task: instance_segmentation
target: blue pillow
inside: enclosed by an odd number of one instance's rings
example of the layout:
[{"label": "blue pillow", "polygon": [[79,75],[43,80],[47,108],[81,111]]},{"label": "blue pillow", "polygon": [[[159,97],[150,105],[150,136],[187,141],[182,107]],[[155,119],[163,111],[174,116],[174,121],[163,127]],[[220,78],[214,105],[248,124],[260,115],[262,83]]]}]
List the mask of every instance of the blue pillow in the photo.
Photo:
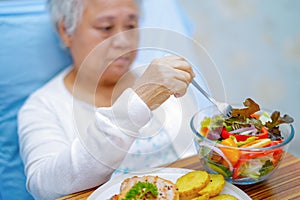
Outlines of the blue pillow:
[{"label": "blue pillow", "polygon": [[0,176],[0,195],[4,200],[25,199],[33,199],[26,190],[25,183],[25,178],[23,166],[19,153],[16,116],[19,109],[29,95],[52,77],[72,62],[67,51],[62,50],[59,45],[60,43],[58,38],[47,14],[44,1],[11,1],[9,2],[0,2],[0,65],[1,69],[0,78]]},{"label": "blue pillow", "polygon": [[[61,48],[59,39],[50,21],[45,5],[45,0],[34,0],[30,1],[18,0],[0,2],[0,65],[1,69],[0,78],[0,179],[0,199],[7,200],[21,199],[26,200],[32,199],[31,195],[27,192],[25,184],[26,182],[22,161],[19,154],[17,126],[17,112],[29,95],[38,88],[71,63],[71,59],[67,51]],[[143,2],[144,19],[141,23],[141,27],[158,27],[171,29],[190,36],[192,30],[189,22],[180,8],[176,0],[148,0]],[[166,13],[165,8],[168,8]]]}]

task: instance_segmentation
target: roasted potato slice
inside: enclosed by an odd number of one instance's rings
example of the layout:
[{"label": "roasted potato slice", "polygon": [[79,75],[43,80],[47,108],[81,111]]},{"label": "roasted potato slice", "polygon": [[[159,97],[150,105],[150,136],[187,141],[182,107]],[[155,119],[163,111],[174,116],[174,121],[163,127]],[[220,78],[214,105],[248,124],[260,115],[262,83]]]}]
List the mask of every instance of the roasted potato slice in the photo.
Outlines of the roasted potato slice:
[{"label": "roasted potato slice", "polygon": [[177,179],[176,184],[177,188],[178,188],[180,200],[190,200],[194,198],[199,196],[198,192],[204,188],[209,183],[210,179],[210,178],[209,174],[205,171],[195,170],[197,171],[193,171],[186,174]]},{"label": "roasted potato slice", "polygon": [[209,200],[210,198],[209,199],[209,194],[205,194],[201,196],[198,196],[198,197],[191,199],[194,200]]},{"label": "roasted potato slice", "polygon": [[239,200],[237,198],[232,195],[228,194],[221,194],[215,197],[209,199],[211,200]]},{"label": "roasted potato slice", "polygon": [[197,193],[200,195],[209,194],[210,197],[212,197],[216,196],[221,193],[225,185],[225,180],[223,176],[224,175],[218,174],[209,174],[210,178],[210,181],[205,188],[204,188]]}]

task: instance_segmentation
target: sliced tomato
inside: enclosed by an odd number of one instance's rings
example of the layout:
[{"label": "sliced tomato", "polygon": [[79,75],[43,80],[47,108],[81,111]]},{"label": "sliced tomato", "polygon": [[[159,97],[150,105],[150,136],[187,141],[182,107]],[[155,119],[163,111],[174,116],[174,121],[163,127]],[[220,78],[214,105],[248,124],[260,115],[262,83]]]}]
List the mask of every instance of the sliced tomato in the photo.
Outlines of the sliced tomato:
[{"label": "sliced tomato", "polygon": [[234,136],[238,142],[242,141],[246,141],[247,139],[251,137],[252,136],[246,135],[234,135]]},{"label": "sliced tomato", "polygon": [[225,127],[224,126],[221,132],[221,136],[224,140],[225,139],[229,138],[231,134],[227,131]]},{"label": "sliced tomato", "polygon": [[269,137],[269,135],[268,131],[266,127],[262,127],[261,129],[262,133],[257,136],[259,140],[260,139],[264,139]]},{"label": "sliced tomato", "polygon": [[230,137],[230,136],[234,136],[236,138],[237,142],[244,141],[248,139],[250,137],[252,137],[247,135],[232,134],[227,131],[225,127],[224,126],[221,133],[221,137],[224,139],[226,139]]}]

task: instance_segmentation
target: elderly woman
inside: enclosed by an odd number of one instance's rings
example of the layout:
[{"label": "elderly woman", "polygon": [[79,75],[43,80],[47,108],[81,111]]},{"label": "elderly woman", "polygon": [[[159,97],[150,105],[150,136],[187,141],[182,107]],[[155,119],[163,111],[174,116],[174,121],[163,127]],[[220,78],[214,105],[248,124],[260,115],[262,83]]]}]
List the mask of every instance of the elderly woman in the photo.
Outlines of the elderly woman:
[{"label": "elderly woman", "polygon": [[153,60],[146,68],[141,75],[130,67],[136,56],[138,36],[136,29],[138,27],[139,11],[137,2],[133,0],[50,0],[49,5],[52,16],[59,34],[65,46],[69,49],[73,59],[73,64],[54,78],[30,97],[19,112],[19,136],[21,156],[24,162],[27,179],[27,187],[30,193],[37,199],[54,199],[60,196],[72,193],[100,185],[109,179],[113,173],[125,173],[129,171],[158,166],[178,159],[186,149],[180,138],[184,138],[186,133],[179,133],[182,114],[180,104],[178,99],[182,99],[194,75],[190,64],[183,58],[171,55]]}]

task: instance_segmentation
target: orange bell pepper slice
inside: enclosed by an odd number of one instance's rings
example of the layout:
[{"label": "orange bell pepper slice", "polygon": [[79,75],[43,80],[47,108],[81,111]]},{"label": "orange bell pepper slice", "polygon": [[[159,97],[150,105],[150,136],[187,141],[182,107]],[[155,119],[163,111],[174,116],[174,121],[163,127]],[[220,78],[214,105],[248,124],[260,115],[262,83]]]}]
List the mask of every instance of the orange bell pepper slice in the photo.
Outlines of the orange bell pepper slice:
[{"label": "orange bell pepper slice", "polygon": [[229,137],[228,139],[222,140],[220,144],[225,145],[223,146],[228,146],[228,148],[224,147],[221,147],[220,149],[228,159],[231,163],[234,166],[238,161],[240,157],[240,152],[237,145],[233,139]]}]

